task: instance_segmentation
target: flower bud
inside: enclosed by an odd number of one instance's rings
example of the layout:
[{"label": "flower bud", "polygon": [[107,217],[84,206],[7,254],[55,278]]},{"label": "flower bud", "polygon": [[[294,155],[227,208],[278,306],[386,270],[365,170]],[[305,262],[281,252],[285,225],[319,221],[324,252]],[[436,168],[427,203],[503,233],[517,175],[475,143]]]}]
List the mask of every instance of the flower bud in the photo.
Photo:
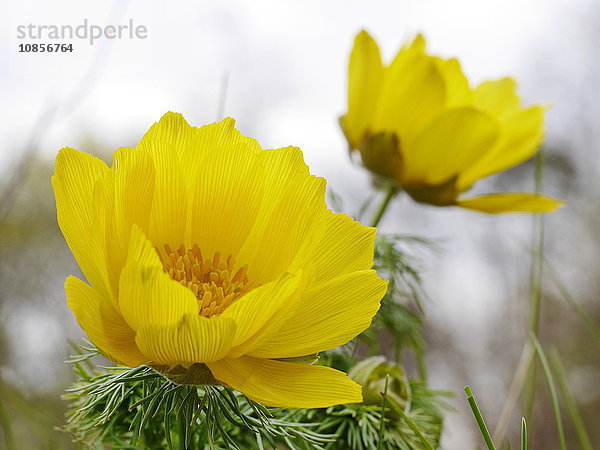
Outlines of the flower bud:
[{"label": "flower bud", "polygon": [[[363,402],[367,404],[380,405],[382,402],[382,396],[385,391],[387,398],[398,404],[396,405],[405,410],[410,407],[410,387],[404,370],[401,365],[396,363],[387,361],[384,356],[373,356],[362,361],[357,364],[348,372],[348,376],[357,383],[363,386]],[[393,408],[388,408],[387,414],[394,417],[398,417]],[[387,391],[386,388],[386,377],[387,379]]]}]

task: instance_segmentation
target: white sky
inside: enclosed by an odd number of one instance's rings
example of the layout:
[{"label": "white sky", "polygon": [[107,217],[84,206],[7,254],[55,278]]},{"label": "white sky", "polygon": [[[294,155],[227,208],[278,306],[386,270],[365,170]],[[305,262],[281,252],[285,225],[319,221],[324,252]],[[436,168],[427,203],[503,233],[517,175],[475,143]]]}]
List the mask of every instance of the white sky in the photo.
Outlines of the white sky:
[{"label": "white sky", "polygon": [[[388,61],[403,41],[418,32],[424,33],[434,54],[458,57],[472,82],[511,75],[520,81],[521,92],[526,101],[554,104],[548,116],[548,133],[559,136],[567,132],[560,126],[570,111],[560,102],[587,72],[586,31],[578,24],[593,0],[518,0],[302,1],[183,1],[129,0],[116,9],[113,2],[70,0],[8,0],[8,13],[0,17],[0,124],[0,176],[5,177],[29,138],[43,105],[61,103],[56,120],[41,140],[39,151],[51,159],[63,145],[94,153],[136,144],[145,131],[168,110],[181,112],[193,126],[215,121],[223,75],[229,79],[225,113],[237,119],[241,131],[259,140],[263,147],[300,146],[313,173],[328,178],[330,185],[353,205],[364,197],[370,183],[365,172],[348,161],[345,142],[337,125],[337,117],[345,111],[346,65],[354,35],[364,27],[377,39]],[[429,274],[427,290],[433,300],[430,320],[461,323],[455,332],[468,340],[488,325],[507,293],[506,277],[515,281],[529,267],[522,248],[527,246],[529,220],[524,217],[490,217],[463,211],[416,207],[406,199],[395,205],[383,223],[385,231],[416,232],[428,238],[443,238],[446,252],[437,259],[424,262]],[[18,24],[80,25],[86,17],[91,24],[103,25],[128,23],[129,19],[148,28],[148,40],[103,40],[92,47],[84,40],[74,40],[72,54],[18,54],[16,34]],[[471,238],[476,228],[497,231],[497,245],[505,250],[508,270],[500,276],[481,260],[482,239]],[[567,86],[556,81],[540,84],[545,74],[536,72],[536,64],[546,55],[565,75]],[[459,388],[470,380],[449,382],[438,376],[435,380],[444,387]],[[447,449],[459,444],[461,437],[450,432],[445,438]],[[470,416],[450,418],[449,430],[454,422],[471,425]],[[90,142],[100,142],[102,148],[89,147]],[[482,388],[495,388],[495,379]],[[461,310],[453,302],[460,297]]]},{"label": "white sky", "polygon": [[[58,122],[44,139],[40,150],[51,156],[63,145],[77,145],[86,133],[102,139],[111,148],[131,144],[166,110],[180,111],[195,125],[215,120],[222,76],[230,75],[225,113],[237,118],[239,127],[268,147],[300,145],[315,173],[335,178],[330,169],[345,159],[344,143],[335,121],[345,107],[345,71],[354,33],[365,27],[375,36],[389,59],[404,39],[423,31],[433,51],[446,56],[458,56],[472,81],[512,74],[518,79],[530,69],[524,61],[536,47],[554,45],[559,51],[565,37],[550,33],[572,8],[572,3],[558,0],[438,1],[302,1],[228,1],[212,2],[132,0],[115,9],[112,2],[51,1],[10,1],[8,26],[2,28],[3,61],[0,85],[3,101],[0,118],[5,125],[0,136],[9,145],[2,150],[14,156],[29,134],[42,105],[61,100],[79,84],[95,59],[93,74],[85,80],[83,92],[76,94],[76,102],[63,105]],[[84,40],[75,40],[73,54],[18,54],[17,45],[28,41],[15,39],[17,24],[80,25],[86,17],[90,23],[101,25],[128,23],[129,18],[148,27],[148,40],[103,40],[92,47]],[[525,98],[552,103],[552,98],[531,98],[523,85]]]}]

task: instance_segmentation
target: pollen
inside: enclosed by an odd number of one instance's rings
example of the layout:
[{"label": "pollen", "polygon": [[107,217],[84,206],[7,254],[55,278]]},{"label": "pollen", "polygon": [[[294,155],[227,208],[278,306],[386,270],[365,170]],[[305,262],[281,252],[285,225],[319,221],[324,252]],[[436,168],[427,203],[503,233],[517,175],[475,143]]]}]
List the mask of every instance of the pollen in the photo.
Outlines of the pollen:
[{"label": "pollen", "polygon": [[165,272],[169,274],[171,278],[191,290],[197,298],[199,315],[206,317],[210,317],[221,314],[224,310],[250,289],[247,276],[248,266],[244,264],[233,274],[235,263],[232,254],[223,260],[219,251],[214,253],[211,258],[204,258],[199,247],[195,244],[191,249],[181,245],[178,249],[174,250],[168,245],[156,248],[164,267]]}]

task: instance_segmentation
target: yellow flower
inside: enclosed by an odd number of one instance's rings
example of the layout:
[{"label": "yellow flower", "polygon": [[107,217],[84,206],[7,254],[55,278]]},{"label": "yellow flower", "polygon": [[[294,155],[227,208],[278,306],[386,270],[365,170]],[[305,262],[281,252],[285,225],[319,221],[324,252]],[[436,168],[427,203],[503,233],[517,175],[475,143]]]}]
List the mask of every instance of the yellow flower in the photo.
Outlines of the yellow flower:
[{"label": "yellow flower", "polygon": [[231,118],[199,128],[190,127],[180,114],[168,113],[143,136],[136,148],[121,148],[114,153],[112,169],[93,156],[67,148],[58,153],[53,183],[57,206],[58,221],[65,238],[89,284],[70,275],[65,282],[68,304],[90,339],[110,360],[134,367],[145,363],[181,383],[227,385],[266,405],[307,408],[361,401],[361,387],[341,372],[327,367],[296,363],[303,357],[344,344],[368,327],[388,284],[372,270],[375,229],[362,225],[343,214],[332,213],[324,203],[326,180],[310,175],[299,148],[262,150],[255,140],[239,134]]},{"label": "yellow flower", "polygon": [[348,111],[340,120],[351,150],[358,150],[365,167],[379,176],[389,179],[419,202],[442,206],[454,205],[490,213],[517,211],[549,212],[561,205],[560,201],[539,194],[521,193],[490,194],[467,199],[459,198],[460,194],[470,189],[477,180],[520,164],[535,154],[543,138],[543,110],[541,106],[523,107],[517,94],[514,80],[507,78],[482,83],[475,89],[471,88],[456,59],[446,60],[426,54],[424,37],[418,35],[412,43],[403,47],[389,66],[382,66],[378,44],[363,30],[356,37],[349,64]]}]

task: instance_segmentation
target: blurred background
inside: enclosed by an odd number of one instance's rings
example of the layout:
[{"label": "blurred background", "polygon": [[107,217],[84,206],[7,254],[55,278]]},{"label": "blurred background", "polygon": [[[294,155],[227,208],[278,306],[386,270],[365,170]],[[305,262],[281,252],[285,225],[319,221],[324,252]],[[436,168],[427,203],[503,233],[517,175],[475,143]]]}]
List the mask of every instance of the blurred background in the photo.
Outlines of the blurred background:
[{"label": "blurred background", "polygon": [[[377,39],[388,62],[404,40],[422,31],[432,52],[445,57],[457,56],[472,84],[509,75],[517,78],[524,102],[548,104],[544,192],[567,200],[569,207],[545,218],[545,257],[541,335],[544,349],[557,348],[570,388],[594,442],[600,442],[600,357],[589,332],[559,289],[559,285],[587,311],[588,318],[598,322],[600,283],[600,127],[600,4],[593,0],[465,0],[327,1],[235,1],[209,2],[136,0],[104,2],[10,0],[0,21],[0,122],[0,368],[0,429],[21,449],[70,448],[69,437],[52,429],[62,424],[65,405],[60,398],[72,377],[64,363],[71,351],[69,341],[79,343],[83,335],[64,301],[63,282],[67,275],[80,273],[57,227],[50,179],[57,150],[68,145],[110,161],[112,152],[122,146],[134,146],[149,127],[167,110],[180,111],[193,126],[212,122],[224,115],[235,117],[240,130],[268,148],[299,145],[313,173],[326,178],[350,215],[371,195],[369,175],[350,159],[337,119],[345,110],[347,61],[355,34],[364,27]],[[403,198],[396,200],[380,226],[384,232],[419,235],[436,243],[441,252],[420,248],[415,253],[425,289],[427,355],[432,386],[457,392],[451,403],[457,411],[447,415],[442,449],[463,449],[483,445],[461,389],[470,383],[491,429],[498,420],[527,337],[529,276],[532,218],[525,215],[490,216],[452,208],[427,207]],[[18,54],[18,41],[16,27],[29,24],[78,25],[85,19],[99,25],[128,23],[130,19],[148,29],[148,39],[99,40],[93,44],[74,39],[72,54]],[[535,448],[558,448],[547,387],[541,380],[531,429]],[[531,162],[477,184],[473,193],[533,189],[534,169]],[[521,414],[518,406],[510,418],[509,439],[516,446]],[[573,426],[565,416],[567,440],[576,443]],[[0,431],[0,449],[7,442]]]}]

